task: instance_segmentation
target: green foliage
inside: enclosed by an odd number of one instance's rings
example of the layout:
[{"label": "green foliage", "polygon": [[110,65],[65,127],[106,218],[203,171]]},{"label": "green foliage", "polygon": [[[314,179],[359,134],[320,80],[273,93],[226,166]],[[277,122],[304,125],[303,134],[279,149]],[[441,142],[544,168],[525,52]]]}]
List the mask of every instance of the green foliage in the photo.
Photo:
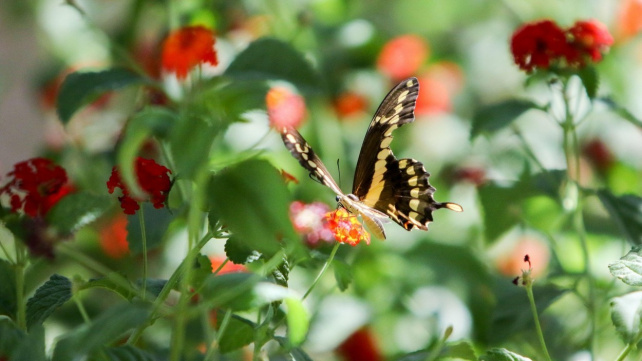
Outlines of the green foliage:
[{"label": "green foliage", "polygon": [[[161,246],[170,224],[175,217],[175,215],[171,213],[166,209],[155,209],[152,204],[147,202],[140,205],[144,212],[144,221],[147,243],[147,249],[152,250]],[[138,215],[129,215],[127,223],[127,239],[130,251],[135,254],[141,253],[143,248],[142,241],[142,230]]]},{"label": "green foliage", "polygon": [[635,195],[630,195],[616,196],[606,189],[602,189],[597,192],[598,197],[622,232],[632,244],[637,245],[642,244],[642,198]]},{"label": "green foliage", "polygon": [[634,292],[618,297],[612,299],[610,304],[611,308],[611,318],[618,334],[627,344],[635,344],[640,341],[642,334],[642,292],[638,291],[639,292]]},{"label": "green foliage", "polygon": [[83,106],[103,93],[120,89],[132,85],[144,84],[146,79],[126,68],[112,68],[106,70],[95,72],[74,72],[68,75],[60,87],[60,91],[57,100],[56,107],[58,111],[58,115],[64,124],[68,123],[72,116]]},{"label": "green foliage", "polygon": [[39,325],[57,309],[72,297],[72,283],[68,278],[55,274],[50,277],[50,279],[37,289],[35,294],[27,302],[27,326],[30,330],[35,325]]},{"label": "green foliage", "polygon": [[51,225],[63,234],[69,234],[93,222],[105,213],[111,206],[110,198],[106,195],[99,195],[87,192],[78,192],[80,193],[71,194],[61,199],[47,215],[47,219]]},{"label": "green foliage", "polygon": [[640,253],[641,249],[638,247],[634,247],[631,251],[617,261],[612,263],[608,266],[611,273],[614,277],[618,278],[628,285],[638,287],[642,286],[642,256]]},{"label": "green foliage", "polygon": [[0,314],[15,318],[16,306],[16,286],[15,275],[13,271],[13,268],[10,263],[4,260],[0,260],[0,276],[2,280],[0,283]]},{"label": "green foliage", "polygon": [[519,116],[528,111],[534,109],[538,109],[538,107],[533,101],[511,99],[499,103],[486,106],[480,109],[473,118],[470,138],[473,139],[483,133],[492,133],[507,127],[516,120]]},{"label": "green foliage", "polygon": [[503,349],[496,348],[488,351],[478,359],[481,361],[530,361],[531,359],[517,354],[507,350]]}]

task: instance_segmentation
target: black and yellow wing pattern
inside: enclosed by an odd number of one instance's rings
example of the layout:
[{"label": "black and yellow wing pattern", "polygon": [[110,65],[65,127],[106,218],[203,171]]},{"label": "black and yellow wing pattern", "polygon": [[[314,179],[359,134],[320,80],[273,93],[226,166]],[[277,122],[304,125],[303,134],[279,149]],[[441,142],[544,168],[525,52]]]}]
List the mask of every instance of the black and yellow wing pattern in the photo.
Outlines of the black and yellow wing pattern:
[{"label": "black and yellow wing pattern", "polygon": [[365,135],[357,163],[353,185],[352,194],[344,195],[324,165],[305,140],[294,128],[284,127],[281,131],[283,141],[294,157],[319,181],[337,193],[339,203],[350,211],[362,216],[367,226],[380,238],[386,238],[379,218],[388,217],[407,230],[416,227],[423,230],[428,230],[428,223],[433,222],[432,212],[437,209],[445,208],[460,212],[464,209],[456,203],[435,201],[433,197],[435,190],[428,181],[430,175],[425,169],[422,163],[414,159],[397,159],[390,148],[393,131],[403,125],[414,121],[414,111],[419,90],[419,84],[416,78],[410,78],[401,82],[390,91],[377,110]]}]

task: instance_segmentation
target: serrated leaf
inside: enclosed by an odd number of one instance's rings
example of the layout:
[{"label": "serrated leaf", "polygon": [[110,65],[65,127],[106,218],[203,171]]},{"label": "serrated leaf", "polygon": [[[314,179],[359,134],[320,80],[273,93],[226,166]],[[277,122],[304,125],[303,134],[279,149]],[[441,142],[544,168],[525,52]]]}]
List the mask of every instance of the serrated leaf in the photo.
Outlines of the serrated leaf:
[{"label": "serrated leaf", "polygon": [[637,291],[618,297],[613,298],[610,303],[611,313],[611,318],[616,330],[625,343],[637,343],[640,339],[640,335],[642,331],[642,325],[641,321],[642,313],[642,291]]},{"label": "serrated leaf", "polygon": [[[157,209],[149,202],[142,202],[140,205],[144,212],[143,216],[145,225],[147,245],[148,252],[158,247],[162,244],[168,228],[175,216],[165,208]],[[135,255],[141,253],[143,249],[142,236],[142,231],[138,213],[134,215],[128,215],[127,230],[127,238],[130,252]]]},{"label": "serrated leaf", "polygon": [[481,361],[531,361],[531,359],[517,354],[502,348],[496,348],[488,351],[478,359]]},{"label": "serrated leaf", "polygon": [[75,112],[95,98],[103,93],[120,89],[130,85],[139,84],[144,84],[147,80],[139,75],[125,68],[114,68],[96,72],[75,72],[68,75],[63,82],[60,87],[56,105],[58,115],[63,124],[67,124]]},{"label": "serrated leaf", "polygon": [[634,247],[631,251],[617,261],[608,265],[610,273],[615,277],[618,278],[628,285],[640,287],[642,284],[642,249],[639,247]]},{"label": "serrated leaf", "polygon": [[[233,351],[249,344],[254,341],[254,329],[255,325],[250,321],[236,315],[232,315],[222,335],[218,340],[221,353],[227,353]],[[221,317],[223,313],[218,313],[216,317]]]},{"label": "serrated leaf", "polygon": [[52,361],[64,361],[82,359],[94,352],[100,350],[106,345],[122,337],[125,332],[141,324],[146,321],[149,313],[148,306],[140,304],[121,303],[111,307],[102,313],[91,324],[83,325],[68,333],[57,342],[53,354]]},{"label": "serrated leaf", "polygon": [[11,264],[7,260],[0,259],[0,280],[2,280],[0,283],[0,314],[10,316],[8,317],[14,318],[16,309],[16,294],[15,273]]},{"label": "serrated leaf", "polygon": [[637,245],[642,244],[642,198],[636,195],[631,195],[616,196],[607,189],[602,189],[597,192],[598,197],[607,210],[611,217],[632,244]]},{"label": "serrated leaf", "polygon": [[498,103],[486,106],[482,108],[475,114],[473,118],[470,138],[473,139],[483,133],[493,133],[508,126],[521,115],[527,111],[533,109],[540,109],[540,107],[532,101],[512,99]]},{"label": "serrated leaf", "polygon": [[78,192],[63,197],[46,215],[48,222],[60,232],[64,234],[72,233],[96,220],[110,208],[112,204],[110,197],[103,195],[99,195],[87,192]]},{"label": "serrated leaf", "polygon": [[212,123],[203,116],[194,114],[183,116],[177,120],[172,128],[169,136],[170,146],[174,162],[177,168],[172,170],[176,174],[183,178],[192,179],[196,173],[196,171],[208,163],[210,156],[210,150],[217,134],[223,129],[223,125],[218,123]]},{"label": "serrated leaf", "polygon": [[340,260],[335,259],[332,264],[334,272],[334,276],[338,286],[339,290],[343,292],[349,287],[351,283],[353,278],[351,266],[344,262]]},{"label": "serrated leaf", "polygon": [[255,250],[263,254],[266,258],[270,258],[287,245],[291,248],[290,252],[299,251],[302,246],[289,218],[289,201],[291,197],[278,171],[265,160],[251,159],[231,166],[214,175],[211,180],[209,190],[211,210],[223,221],[237,239],[245,244],[244,248]]},{"label": "serrated leaf", "polygon": [[465,341],[458,341],[460,342],[451,343],[447,344],[440,354],[441,358],[453,358],[457,359],[474,361],[477,360],[477,357],[473,347],[469,342]]},{"label": "serrated leaf", "polygon": [[586,66],[580,70],[577,74],[581,80],[584,86],[587,95],[591,100],[595,99],[599,85],[599,77],[596,69],[592,66]]},{"label": "serrated leaf", "polygon": [[66,277],[54,274],[41,286],[37,289],[34,295],[27,302],[26,316],[28,329],[30,329],[35,325],[41,324],[48,317],[58,308],[68,301],[72,296],[72,282]]},{"label": "serrated leaf", "polygon": [[226,255],[233,263],[238,264],[243,264],[250,263],[260,258],[261,254],[256,251],[251,249],[247,244],[237,237],[231,236],[226,242],[224,248]]},{"label": "serrated leaf", "polygon": [[[112,347],[102,351],[102,354],[107,356],[107,359],[111,361],[155,361],[156,359],[153,355],[145,351],[130,345],[126,345],[124,346]],[[96,355],[95,360],[101,360],[101,355]]]},{"label": "serrated leaf", "polygon": [[294,346],[298,346],[305,341],[309,326],[309,317],[300,299],[293,297],[289,297],[284,300],[287,307],[287,318],[288,332],[287,332],[290,345]]},{"label": "serrated leaf", "polygon": [[248,46],[244,51],[239,54],[226,70],[225,75],[231,76],[238,79],[267,80],[277,79],[287,81],[302,89],[313,90],[317,88],[320,80],[317,74],[312,68],[308,61],[298,52],[287,43],[273,38],[263,38],[255,41]]}]

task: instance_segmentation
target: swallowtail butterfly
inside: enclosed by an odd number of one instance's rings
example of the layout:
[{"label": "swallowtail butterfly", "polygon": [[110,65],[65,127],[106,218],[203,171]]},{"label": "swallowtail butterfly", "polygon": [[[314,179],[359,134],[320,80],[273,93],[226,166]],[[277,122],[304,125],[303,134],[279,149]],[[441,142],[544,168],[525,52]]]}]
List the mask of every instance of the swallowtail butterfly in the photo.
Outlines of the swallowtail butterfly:
[{"label": "swallowtail butterfly", "polygon": [[298,131],[292,127],[283,127],[280,131],[285,145],[302,166],[310,172],[311,176],[330,188],[337,194],[337,202],[353,214],[361,216],[368,229],[380,239],[385,239],[385,233],[381,220],[389,218],[407,230],[416,227],[427,231],[429,222],[433,221],[432,212],[437,209],[444,208],[459,212],[463,211],[462,207],[455,203],[447,202],[439,203],[432,198],[436,188],[431,186],[428,179],[430,175],[421,162],[411,158],[397,159],[389,146],[392,140],[392,132],[400,126],[414,121],[414,112],[419,89],[418,80],[414,77],[402,81],[389,92],[376,111],[367,131],[358,158],[351,194],[344,194],[319,158]]}]

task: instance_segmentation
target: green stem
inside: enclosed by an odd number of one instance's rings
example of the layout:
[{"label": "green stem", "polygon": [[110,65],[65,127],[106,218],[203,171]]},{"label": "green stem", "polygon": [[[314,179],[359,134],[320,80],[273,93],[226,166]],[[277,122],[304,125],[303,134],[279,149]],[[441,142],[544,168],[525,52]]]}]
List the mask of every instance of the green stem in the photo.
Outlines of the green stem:
[{"label": "green stem", "polygon": [[307,291],[302,298],[302,300],[305,300],[312,290],[316,285],[327,269],[332,262],[339,247],[341,243],[337,242],[336,241],[335,245],[332,250],[330,256],[317,276],[310,287]]},{"label": "green stem", "polygon": [[540,344],[544,353],[546,360],[551,361],[551,359],[546,346],[542,330],[540,324],[535,302],[532,289],[532,281],[526,284],[525,286],[527,293],[536,328]]},{"label": "green stem", "polygon": [[624,361],[626,357],[630,352],[632,350],[635,348],[635,344],[633,343],[628,343],[618,356],[616,360],[617,361]]},{"label": "green stem", "polygon": [[215,360],[216,355],[215,351],[217,348],[216,346],[220,344],[220,340],[224,334],[227,327],[231,318],[232,310],[228,309],[225,314],[215,338],[211,343],[204,358],[205,361],[211,360]]},{"label": "green stem", "polygon": [[146,300],[147,288],[148,268],[147,245],[146,234],[146,230],[144,216],[144,207],[141,205],[138,215],[141,231],[142,240],[143,264],[142,288],[143,300]]},{"label": "green stem", "polygon": [[25,280],[26,254],[23,245],[16,241],[16,258],[15,271],[16,293],[16,315],[18,328],[24,331],[27,329],[26,322],[26,308],[24,284]]},{"label": "green stem", "polygon": [[567,92],[568,80],[564,80],[562,92],[565,109],[565,120],[563,124],[564,136],[564,151],[567,164],[567,175],[569,183],[574,188],[566,188],[572,192],[566,194],[567,197],[572,196],[570,202],[572,214],[572,225],[579,238],[584,264],[584,272],[588,285],[588,296],[586,301],[586,305],[591,326],[591,331],[589,343],[590,354],[593,360],[595,357],[596,335],[596,329],[595,288],[595,283],[591,271],[591,264],[582,211],[582,199],[581,190],[579,182],[580,178],[580,168],[579,145],[576,129],[575,118],[570,109],[570,100]]},{"label": "green stem", "polygon": [[91,319],[90,319],[82,302],[79,298],[78,294],[73,295],[73,299],[85,323],[87,324],[91,323]]}]

